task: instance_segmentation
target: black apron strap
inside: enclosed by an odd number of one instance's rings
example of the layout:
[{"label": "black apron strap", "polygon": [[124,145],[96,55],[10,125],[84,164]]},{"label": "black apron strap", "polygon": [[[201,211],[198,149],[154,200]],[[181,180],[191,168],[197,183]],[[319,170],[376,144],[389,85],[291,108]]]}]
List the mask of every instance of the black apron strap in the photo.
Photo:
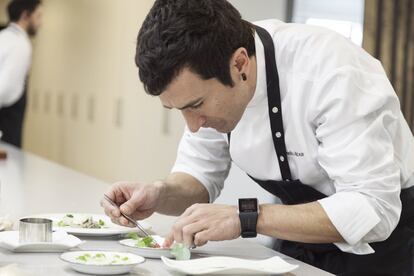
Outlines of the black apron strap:
[{"label": "black apron strap", "polygon": [[270,124],[272,132],[274,146],[277,154],[279,167],[281,172],[282,179],[286,181],[292,180],[291,173],[288,161],[285,143],[285,134],[283,124],[282,111],[282,107],[280,93],[278,72],[277,70],[275,53],[273,40],[269,33],[264,29],[255,25],[255,29],[263,44],[265,51],[264,50],[265,57],[267,88],[268,106],[270,117]]},{"label": "black apron strap", "polygon": [[[267,92],[268,100],[268,106],[270,117],[270,125],[272,132],[274,147],[276,151],[280,172],[281,172],[282,180],[286,181],[290,181],[292,178],[287,156],[287,153],[285,143],[281,101],[278,75],[273,41],[269,33],[264,29],[258,26],[254,27],[264,46],[265,51],[266,69]],[[228,133],[228,142],[230,146],[231,133]]]}]

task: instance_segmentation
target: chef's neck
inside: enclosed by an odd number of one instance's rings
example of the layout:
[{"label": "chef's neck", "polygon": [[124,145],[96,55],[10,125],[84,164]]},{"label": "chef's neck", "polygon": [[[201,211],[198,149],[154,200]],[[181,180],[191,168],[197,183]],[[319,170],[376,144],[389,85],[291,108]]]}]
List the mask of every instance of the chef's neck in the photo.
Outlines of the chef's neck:
[{"label": "chef's neck", "polygon": [[30,23],[28,21],[21,19],[19,21],[13,22],[12,23],[18,26],[23,31],[27,34],[28,34],[28,30],[29,26]]}]

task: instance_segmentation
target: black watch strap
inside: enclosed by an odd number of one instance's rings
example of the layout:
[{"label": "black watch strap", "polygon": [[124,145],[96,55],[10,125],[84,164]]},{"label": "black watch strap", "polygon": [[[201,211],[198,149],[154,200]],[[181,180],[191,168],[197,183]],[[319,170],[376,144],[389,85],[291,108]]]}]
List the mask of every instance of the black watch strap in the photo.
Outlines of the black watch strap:
[{"label": "black watch strap", "polygon": [[241,212],[239,214],[241,225],[241,236],[244,238],[252,238],[257,236],[257,232],[256,228],[257,224],[258,214],[257,212]]},{"label": "black watch strap", "polygon": [[258,202],[257,198],[240,198],[239,201],[239,215],[241,227],[241,237],[245,238],[257,237],[257,229],[256,231],[259,209]]}]

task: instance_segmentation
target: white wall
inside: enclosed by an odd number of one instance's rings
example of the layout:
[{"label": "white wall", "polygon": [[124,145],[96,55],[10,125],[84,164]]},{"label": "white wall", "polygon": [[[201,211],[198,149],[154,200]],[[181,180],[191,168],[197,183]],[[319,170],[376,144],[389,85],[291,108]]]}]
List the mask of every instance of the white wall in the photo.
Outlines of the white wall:
[{"label": "white wall", "polygon": [[147,181],[166,176],[175,159],[176,146],[180,137],[184,124],[178,112],[168,112],[163,109],[157,98],[146,95],[138,78],[138,71],[134,62],[137,32],[153,1],[149,0],[125,0],[121,1],[105,0],[43,0],[44,24],[34,42],[33,61],[29,85],[29,101],[24,132],[24,148],[30,151],[78,170],[95,176],[110,182],[121,180]]},{"label": "white wall", "polygon": [[249,21],[256,21],[266,19],[276,18],[284,21],[286,20],[287,0],[229,0],[229,2],[233,4],[241,13],[244,18]]},{"label": "white wall", "polygon": [[306,0],[295,0],[294,4],[293,15],[293,21],[300,23],[305,23],[307,18],[312,17],[339,20],[345,20],[355,22],[363,22],[364,14],[364,0],[349,0],[345,1],[341,0],[314,0],[310,1]]},{"label": "white wall", "polygon": [[4,25],[7,24],[8,20],[7,15],[6,8],[8,1],[9,0],[0,0],[0,25]]}]

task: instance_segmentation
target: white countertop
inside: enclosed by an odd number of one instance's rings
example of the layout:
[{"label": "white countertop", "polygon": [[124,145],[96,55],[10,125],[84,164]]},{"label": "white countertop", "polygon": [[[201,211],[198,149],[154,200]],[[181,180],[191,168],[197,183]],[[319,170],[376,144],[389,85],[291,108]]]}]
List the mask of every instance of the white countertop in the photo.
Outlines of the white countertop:
[{"label": "white countertop", "polygon": [[[99,201],[109,184],[21,150],[0,142],[0,149],[6,150],[9,158],[0,161],[0,216],[8,214],[14,219],[35,214],[48,213],[102,213]],[[58,253],[12,253],[6,250],[0,249],[0,275],[14,276],[27,275],[48,275],[52,276],[65,275],[83,275],[71,270],[60,258]],[[262,245],[244,240],[238,239],[233,241],[219,242],[210,242],[205,246],[198,249],[204,255],[216,255],[260,259],[266,258],[277,255],[291,263],[299,264],[299,268],[287,275],[332,275],[328,273],[274,251]],[[132,275],[177,275],[165,268],[160,260],[147,259],[143,264],[137,266]],[[82,250],[109,250],[124,251],[123,247],[115,239],[87,239],[85,243],[80,246]],[[154,230],[157,231],[157,225],[172,221],[168,216],[155,215],[147,221],[152,225]],[[159,233],[166,230],[160,228]]]}]

